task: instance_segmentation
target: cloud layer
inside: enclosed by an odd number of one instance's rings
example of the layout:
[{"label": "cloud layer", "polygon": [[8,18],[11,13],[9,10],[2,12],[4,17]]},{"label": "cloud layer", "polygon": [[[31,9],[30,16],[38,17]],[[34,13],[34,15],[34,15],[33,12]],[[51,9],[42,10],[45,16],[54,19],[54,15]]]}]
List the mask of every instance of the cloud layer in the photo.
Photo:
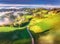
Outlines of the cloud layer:
[{"label": "cloud layer", "polygon": [[41,7],[46,8],[60,8],[60,5],[48,5],[50,4],[46,5],[47,4],[43,5],[45,4],[41,5],[33,4],[0,4],[0,9],[4,8],[8,9],[6,8],[43,8]]}]

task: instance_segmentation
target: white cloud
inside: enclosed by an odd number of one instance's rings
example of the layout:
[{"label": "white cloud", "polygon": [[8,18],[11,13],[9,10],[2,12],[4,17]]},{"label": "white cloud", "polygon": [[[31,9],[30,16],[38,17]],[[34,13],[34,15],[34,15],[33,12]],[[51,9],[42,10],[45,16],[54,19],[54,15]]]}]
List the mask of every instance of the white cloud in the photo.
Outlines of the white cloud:
[{"label": "white cloud", "polygon": [[[22,9],[23,7],[31,7],[32,8],[32,7],[43,7],[43,8],[60,8],[60,5],[49,5],[49,4],[48,5],[45,5],[43,4],[43,5],[32,5],[32,4],[0,4],[0,10],[1,8],[8,6],[7,8],[9,7],[9,8],[16,8],[19,7],[20,8],[21,7]],[[19,6],[20,6],[20,7]]]}]

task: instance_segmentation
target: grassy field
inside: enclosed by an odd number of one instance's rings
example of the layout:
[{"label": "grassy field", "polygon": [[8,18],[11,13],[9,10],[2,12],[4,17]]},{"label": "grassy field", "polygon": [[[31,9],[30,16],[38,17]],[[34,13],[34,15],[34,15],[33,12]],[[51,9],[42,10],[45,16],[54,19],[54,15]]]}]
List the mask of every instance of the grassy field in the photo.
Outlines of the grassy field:
[{"label": "grassy field", "polygon": [[15,30],[17,30],[13,27],[0,27],[0,32],[7,32]]},{"label": "grassy field", "polygon": [[8,32],[13,31],[18,29],[18,30],[26,28],[24,27],[0,27],[0,32]]}]

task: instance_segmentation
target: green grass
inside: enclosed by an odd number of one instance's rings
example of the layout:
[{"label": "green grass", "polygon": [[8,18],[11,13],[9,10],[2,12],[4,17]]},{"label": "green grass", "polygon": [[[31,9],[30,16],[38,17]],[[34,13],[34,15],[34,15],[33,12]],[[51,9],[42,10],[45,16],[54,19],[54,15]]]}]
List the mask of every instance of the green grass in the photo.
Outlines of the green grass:
[{"label": "green grass", "polygon": [[15,30],[17,30],[13,27],[0,27],[0,32],[7,32]]},{"label": "green grass", "polygon": [[21,40],[17,40],[12,43],[14,44],[31,44],[31,39],[23,39]]},{"label": "green grass", "polygon": [[19,29],[23,29],[27,27],[0,27],[0,32],[8,32],[13,31]]}]

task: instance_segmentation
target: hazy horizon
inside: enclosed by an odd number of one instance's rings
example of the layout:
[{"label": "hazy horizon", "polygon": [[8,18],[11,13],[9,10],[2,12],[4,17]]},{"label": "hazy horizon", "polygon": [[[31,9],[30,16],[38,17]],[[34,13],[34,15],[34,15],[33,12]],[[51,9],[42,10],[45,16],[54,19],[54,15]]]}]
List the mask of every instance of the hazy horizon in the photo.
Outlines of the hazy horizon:
[{"label": "hazy horizon", "polygon": [[60,5],[55,5],[43,4],[0,4],[0,9],[5,8],[43,8],[41,7],[46,8],[60,8]]}]

